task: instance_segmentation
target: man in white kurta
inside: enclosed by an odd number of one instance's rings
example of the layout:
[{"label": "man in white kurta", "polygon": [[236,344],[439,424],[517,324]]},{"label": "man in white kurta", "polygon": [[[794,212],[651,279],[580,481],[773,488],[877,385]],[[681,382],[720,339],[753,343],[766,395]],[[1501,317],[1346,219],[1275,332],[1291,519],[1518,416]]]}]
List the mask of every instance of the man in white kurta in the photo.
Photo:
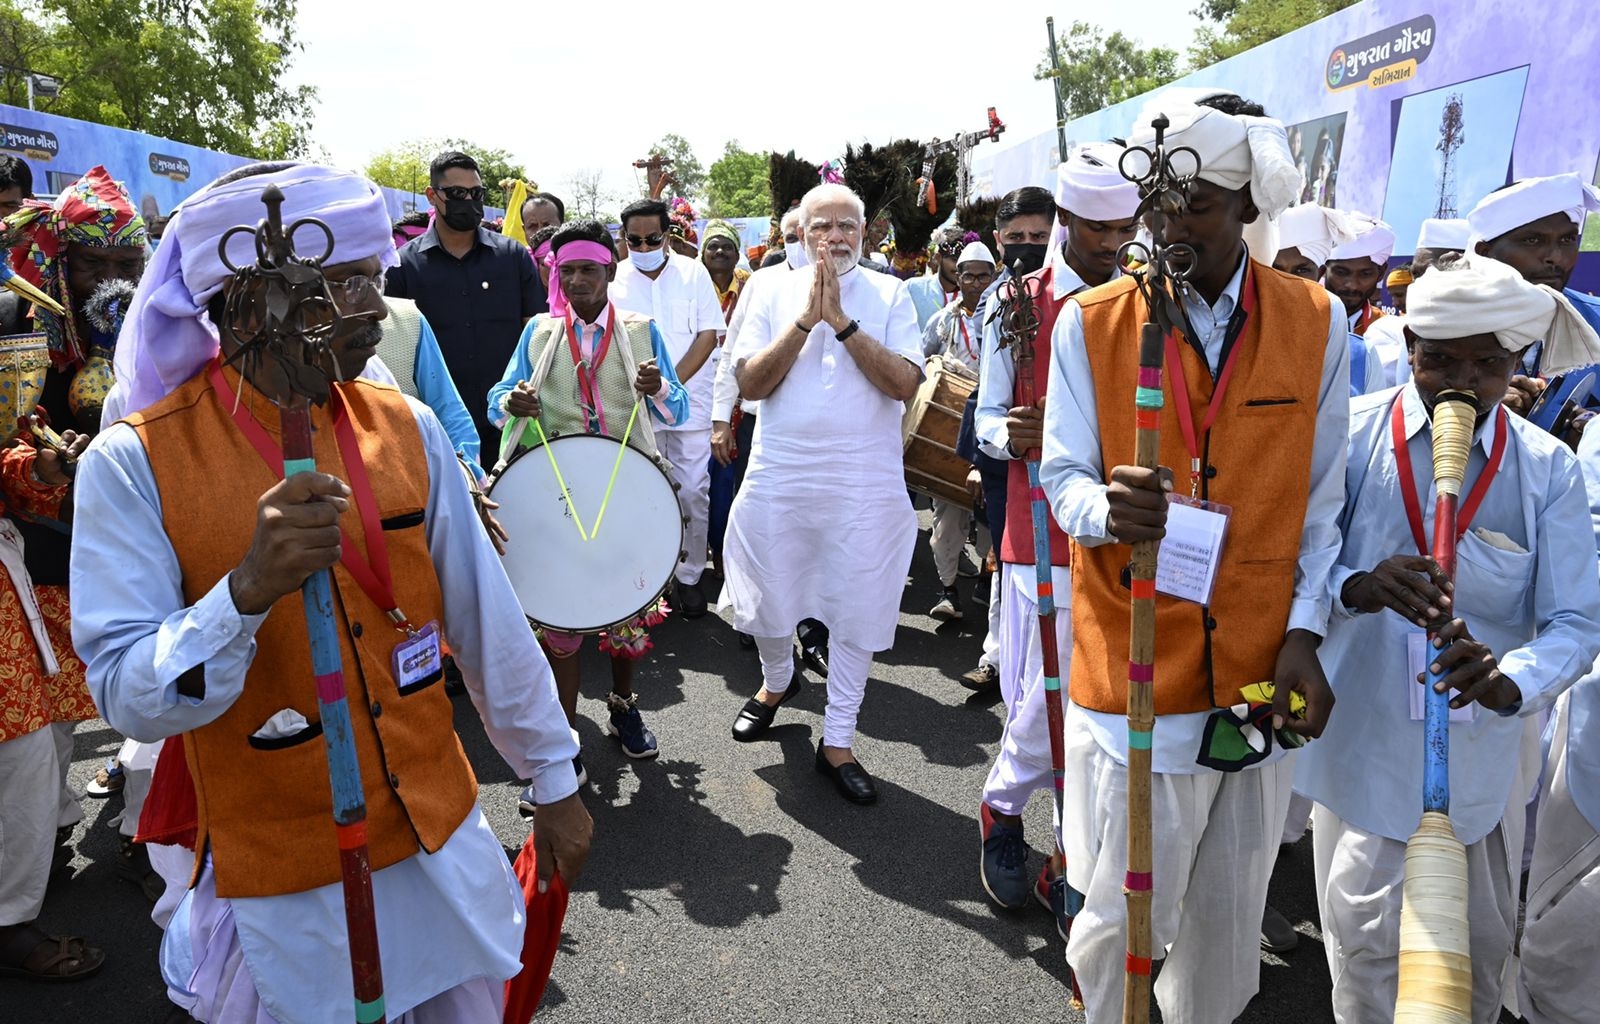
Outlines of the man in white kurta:
[{"label": "man in white kurta", "polygon": [[[1531,866],[1528,873],[1518,979],[1518,1009],[1529,1024],[1578,1024],[1592,1019],[1600,1002],[1600,972],[1595,971],[1595,924],[1600,915],[1600,787],[1600,664],[1599,660],[1589,674],[1559,699],[1546,734],[1547,752]],[[1600,524],[1600,420],[1594,419],[1586,430],[1578,450],[1592,520]]]},{"label": "man in white kurta", "polygon": [[830,627],[829,699],[817,765],[854,802],[871,803],[876,791],[850,751],[873,652],[891,648],[916,534],[916,518],[904,486],[900,426],[904,403],[921,379],[922,348],[912,304],[902,281],[856,268],[864,228],[859,198],[841,186],[818,186],[801,205],[813,265],[797,271],[751,278],[748,311],[731,351],[743,395],[762,400],[747,476],[731,510],[725,550],[727,564],[724,602],[732,607],[734,628],[755,637],[763,667],[764,688],[741,712],[734,737],[747,741],[763,733],[792,685],[791,637],[800,620],[813,616]]},{"label": "man in white kurta", "polygon": [[675,569],[677,607],[691,618],[705,613],[705,601],[698,588],[707,557],[711,439],[711,410],[717,334],[727,327],[710,274],[699,260],[670,252],[666,206],[646,199],[623,210],[623,238],[628,244],[629,258],[621,262],[608,292],[616,308],[652,318],[660,332],[689,397],[689,414],[682,423],[657,427],[657,446],[671,464],[673,479],[680,485],[679,502],[687,523],[685,542],[686,556]]},{"label": "man in white kurta", "polygon": [[[1410,288],[1407,326],[1412,382],[1353,403],[1341,551],[1327,584],[1334,612],[1322,651],[1339,703],[1328,730],[1301,755],[1295,787],[1313,799],[1317,886],[1337,1022],[1344,1024],[1390,1019],[1396,999],[1405,846],[1422,817],[1423,755],[1422,688],[1415,680],[1428,664],[1440,664],[1452,689],[1449,813],[1456,835],[1466,846],[1474,1022],[1491,1024],[1499,1018],[1503,976],[1515,934],[1524,806],[1530,785],[1519,759],[1527,723],[1588,669],[1600,647],[1600,594],[1583,483],[1574,457],[1558,440],[1499,407],[1522,350],[1539,337],[1564,337],[1555,359],[1591,360],[1600,342],[1557,292],[1525,282],[1509,267],[1478,257],[1441,263]],[[1431,405],[1444,388],[1471,390],[1483,405],[1463,483],[1453,600],[1441,600],[1436,566],[1419,551],[1433,536]],[[1442,650],[1429,644],[1422,622],[1455,641]],[[1414,494],[1416,517],[1405,511]]]}]

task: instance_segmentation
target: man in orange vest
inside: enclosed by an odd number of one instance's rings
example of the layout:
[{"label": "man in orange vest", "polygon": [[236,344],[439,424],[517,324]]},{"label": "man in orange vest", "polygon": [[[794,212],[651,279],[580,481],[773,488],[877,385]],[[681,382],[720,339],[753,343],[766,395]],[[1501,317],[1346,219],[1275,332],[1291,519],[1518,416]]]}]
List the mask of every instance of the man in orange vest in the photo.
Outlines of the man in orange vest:
[{"label": "man in orange vest", "polygon": [[[1068,300],[1053,329],[1040,477],[1058,523],[1076,544],[1072,560],[1072,653],[1066,723],[1065,847],[1068,885],[1086,896],[1066,950],[1093,1023],[1121,1020],[1125,970],[1151,967],[1127,960],[1126,945],[1127,822],[1128,748],[1149,743],[1153,768],[1153,949],[1166,960],[1154,993],[1168,1024],[1209,1024],[1236,1019],[1259,987],[1258,941],[1268,879],[1287,809],[1293,765],[1278,744],[1321,732],[1333,700],[1316,652],[1328,617],[1327,576],[1338,551],[1348,412],[1348,344],[1344,314],[1317,284],[1275,271],[1242,242],[1246,225],[1286,209],[1300,185],[1282,125],[1237,96],[1221,93],[1194,104],[1157,98],[1133,127],[1129,146],[1151,146],[1156,113],[1169,116],[1168,147],[1193,147],[1202,165],[1183,214],[1146,218],[1157,245],[1185,244],[1193,254],[1181,296],[1181,327],[1167,339],[1159,472],[1133,467],[1140,326],[1153,317],[1132,278],[1125,277]],[[1157,583],[1154,676],[1156,721],[1153,733],[1131,734],[1125,719],[1130,642],[1129,544],[1178,536],[1185,549],[1168,544],[1161,561],[1215,577],[1210,589],[1177,572]],[[1291,691],[1306,698],[1304,718],[1290,716]],[[1174,490],[1192,506],[1168,513]],[[1251,684],[1275,684],[1276,704]]]},{"label": "man in orange vest", "polygon": [[[477,803],[477,784],[457,739],[439,665],[439,639],[447,639],[492,742],[519,775],[531,779],[540,804],[535,831],[540,872],[574,880],[587,855],[591,823],[577,793],[573,742],[549,671],[478,517],[447,436],[431,410],[388,386],[356,378],[381,338],[383,267],[395,259],[381,191],[357,175],[309,165],[261,163],[232,172],[179,207],[129,312],[117,352],[118,385],[132,414],[105,429],[81,462],[77,478],[74,633],[96,702],[112,727],[144,742],[181,735],[199,812],[193,877],[163,939],[168,987],[196,1019],[349,1020],[351,994],[338,843],[300,586],[313,571],[330,570],[351,729],[358,754],[388,1012],[416,1022],[497,1019],[505,981],[522,969],[523,892]],[[284,375],[292,357],[245,359],[242,373],[220,362],[239,351],[225,311],[242,286],[217,254],[224,231],[263,218],[261,196],[270,184],[283,191],[285,224],[312,216],[328,223],[334,244],[322,268],[340,318],[323,373],[341,381],[326,404],[311,408],[318,471],[283,479],[275,404],[291,397]],[[238,238],[233,260],[249,261],[248,240]]]}]

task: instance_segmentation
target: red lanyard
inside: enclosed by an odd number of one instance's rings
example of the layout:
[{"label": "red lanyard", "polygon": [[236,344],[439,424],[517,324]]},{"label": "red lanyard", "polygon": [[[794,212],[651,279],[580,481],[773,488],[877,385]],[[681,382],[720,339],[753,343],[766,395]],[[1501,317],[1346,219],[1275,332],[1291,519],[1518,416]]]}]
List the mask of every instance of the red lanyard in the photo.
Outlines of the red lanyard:
[{"label": "red lanyard", "polygon": [[964,346],[970,361],[976,362],[979,355],[975,352],[971,343],[970,334],[966,322],[966,317],[960,308],[955,313],[962,337]]},{"label": "red lanyard", "polygon": [[[1391,419],[1393,445],[1402,496],[1411,531],[1420,554],[1427,556],[1430,552],[1424,532],[1422,513],[1406,436],[1402,403],[1398,395],[1393,403]],[[1457,542],[1466,533],[1474,516],[1496,475],[1503,459],[1509,425],[1505,410],[1502,406],[1496,409],[1497,434],[1485,467],[1457,514]]]},{"label": "red lanyard", "polygon": [[581,354],[580,341],[574,326],[574,321],[569,307],[565,314],[566,335],[571,355],[574,362],[579,385],[586,409],[593,412],[600,433],[605,434],[604,416],[597,395],[595,376],[606,355],[615,330],[616,316],[613,306],[608,302],[605,314],[606,325],[596,346],[593,358],[586,363]]},{"label": "red lanyard", "polygon": [[1369,303],[1365,303],[1356,326],[1352,332],[1359,336],[1364,336],[1365,331],[1381,314]]},{"label": "red lanyard", "polygon": [[1223,345],[1224,360],[1204,417],[1197,430],[1190,405],[1185,372],[1181,360],[1175,332],[1169,331],[1166,338],[1166,361],[1172,368],[1172,386],[1177,414],[1186,447],[1191,457],[1191,495],[1198,495],[1202,467],[1199,436],[1208,434],[1221,408],[1239,352],[1236,342],[1255,306],[1256,292],[1253,271],[1247,267],[1241,290],[1240,315],[1231,321]]},{"label": "red lanyard", "polygon": [[[334,430],[355,505],[360,516],[371,561],[363,558],[348,534],[341,530],[341,561],[368,597],[384,611],[398,629],[410,635],[416,631],[395,601],[385,538],[370,480],[339,388],[336,384],[331,390]],[[249,408],[236,401],[217,360],[213,360],[208,371],[214,394],[225,410],[230,410],[233,421],[269,467],[281,477],[285,460],[281,447],[254,417]]]}]

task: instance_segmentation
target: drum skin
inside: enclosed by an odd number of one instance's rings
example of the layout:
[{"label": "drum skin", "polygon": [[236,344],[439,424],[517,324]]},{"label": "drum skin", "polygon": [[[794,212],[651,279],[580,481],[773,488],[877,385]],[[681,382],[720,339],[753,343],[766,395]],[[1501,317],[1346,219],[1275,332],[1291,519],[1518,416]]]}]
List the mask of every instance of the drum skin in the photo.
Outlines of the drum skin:
[{"label": "drum skin", "polygon": [[527,618],[537,626],[570,633],[594,633],[627,622],[651,606],[663,593],[683,555],[684,525],[673,484],[662,468],[642,452],[603,436],[567,435],[517,454],[487,492],[500,506],[495,515],[510,535],[502,561]]}]

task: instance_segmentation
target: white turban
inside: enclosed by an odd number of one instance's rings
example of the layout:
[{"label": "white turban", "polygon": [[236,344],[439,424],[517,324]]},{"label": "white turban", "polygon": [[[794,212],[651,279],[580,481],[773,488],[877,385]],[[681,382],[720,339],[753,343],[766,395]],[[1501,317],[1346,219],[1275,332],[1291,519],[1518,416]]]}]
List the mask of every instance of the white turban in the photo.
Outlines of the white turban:
[{"label": "white turban", "polygon": [[1118,164],[1125,149],[1112,143],[1092,143],[1077,148],[1058,168],[1055,198],[1057,206],[1079,217],[1098,222],[1122,221],[1133,217],[1139,202],[1137,185],[1122,176]]},{"label": "white turban", "polygon": [[1510,186],[1485,196],[1467,216],[1471,230],[1470,245],[1495,239],[1518,227],[1557,213],[1563,213],[1581,229],[1588,213],[1600,209],[1600,191],[1586,182],[1576,173],[1524,179]]},{"label": "white turban", "polygon": [[1464,218],[1449,219],[1429,218],[1422,221],[1416,246],[1419,249],[1464,251],[1469,248],[1468,241],[1470,233],[1469,222]]},{"label": "white turban", "polygon": [[1407,294],[1406,327],[1419,337],[1432,340],[1452,340],[1492,332],[1506,350],[1516,353],[1542,340],[1541,371],[1551,375],[1600,362],[1600,338],[1561,291],[1528,282],[1510,265],[1470,253],[1448,256],[1411,284]]},{"label": "white turban", "polygon": [[[1166,90],[1149,101],[1129,133],[1129,148],[1153,146],[1155,134],[1150,124],[1157,114],[1165,114],[1171,123],[1163,138],[1169,151],[1186,146],[1196,151],[1201,165],[1198,178],[1233,191],[1249,187],[1252,201],[1265,217],[1273,220],[1299,197],[1304,178],[1291,153],[1283,124],[1277,119],[1228,114],[1184,99],[1195,94],[1204,99],[1218,94],[1215,89],[1196,94],[1183,90]],[[1173,159],[1174,170],[1179,174],[1192,173],[1181,155]]]},{"label": "white turban", "polygon": [[[260,198],[269,185],[277,185],[285,197],[281,215],[286,227],[299,219],[313,216],[329,225],[335,246],[325,265],[353,262],[377,256],[383,268],[397,264],[389,217],[381,190],[358,174],[314,165],[296,165],[273,172],[250,176],[200,191],[177,208],[132,300],[115,353],[116,389],[106,406],[118,413],[141,410],[162,398],[200,371],[220,350],[215,328],[203,316],[208,300],[221,291],[231,275],[217,252],[222,235],[235,225],[258,225],[267,215]],[[320,256],[326,240],[320,231],[306,226],[293,239],[301,257]],[[229,241],[229,257],[237,266],[255,262],[253,240],[243,233]]]},{"label": "white turban", "polygon": [[1280,250],[1294,248],[1303,256],[1319,267],[1326,263],[1335,246],[1349,241],[1355,236],[1355,227],[1348,216],[1343,212],[1311,203],[1293,206],[1284,212],[1278,220]]},{"label": "white turban", "polygon": [[1385,266],[1392,255],[1396,240],[1392,229],[1384,222],[1364,214],[1352,212],[1349,216],[1354,236],[1351,240],[1335,245],[1329,256],[1329,260],[1369,259],[1380,267]]},{"label": "white turban", "polygon": [[980,241],[974,241],[967,244],[960,253],[956,261],[958,267],[968,262],[981,262],[993,267],[996,261],[992,253],[985,244]]}]

